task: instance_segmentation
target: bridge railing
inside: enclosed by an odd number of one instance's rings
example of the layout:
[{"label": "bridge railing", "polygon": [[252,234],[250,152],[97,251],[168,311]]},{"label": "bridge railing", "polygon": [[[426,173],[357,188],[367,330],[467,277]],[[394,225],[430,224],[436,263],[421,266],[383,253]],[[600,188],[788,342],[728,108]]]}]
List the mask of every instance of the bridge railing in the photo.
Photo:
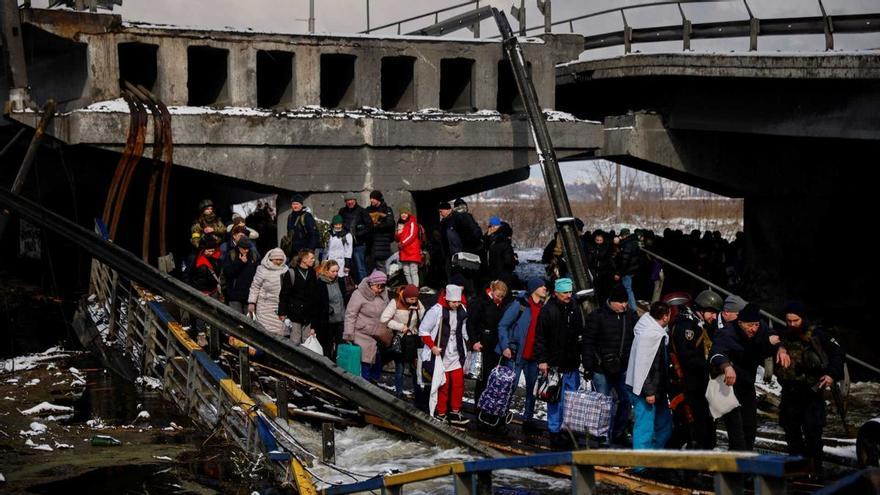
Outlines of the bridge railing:
[{"label": "bridge railing", "polygon": [[805,472],[806,463],[802,458],[742,452],[683,451],[586,450],[571,452],[545,453],[533,455],[450,463],[398,474],[393,474],[356,483],[328,487],[321,492],[327,495],[338,495],[377,490],[393,495],[401,494],[405,485],[451,476],[456,495],[492,494],[492,473],[496,470],[571,466],[572,493],[591,494],[596,493],[595,466],[640,467],[694,471],[714,473],[714,493],[725,495],[744,493],[746,476],[754,476],[754,492],[774,495],[786,493],[788,478]]}]

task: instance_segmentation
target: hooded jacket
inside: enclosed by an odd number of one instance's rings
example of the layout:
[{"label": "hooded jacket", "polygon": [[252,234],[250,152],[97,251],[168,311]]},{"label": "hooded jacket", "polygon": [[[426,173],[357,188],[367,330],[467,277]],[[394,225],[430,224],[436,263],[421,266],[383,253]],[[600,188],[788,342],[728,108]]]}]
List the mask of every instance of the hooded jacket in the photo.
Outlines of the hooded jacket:
[{"label": "hooded jacket", "polygon": [[376,337],[382,329],[381,316],[388,303],[388,296],[386,290],[377,296],[372,291],[369,284],[368,278],[364,278],[353,293],[346,309],[344,324],[343,340],[352,341],[361,348],[361,360],[365,363],[375,363],[377,351],[377,342]]},{"label": "hooded jacket", "polygon": [[310,324],[317,315],[318,287],[317,275],[312,267],[304,270],[298,267],[290,267],[288,271],[281,279],[281,291],[279,297],[278,315],[284,315],[293,322],[301,324]]},{"label": "hooded jacket", "polygon": [[488,271],[487,275],[490,280],[502,280],[509,283],[513,277],[513,272],[516,266],[515,255],[512,245],[512,229],[508,223],[502,222],[501,226],[492,234],[487,236],[484,245],[488,246],[486,253],[486,259]]},{"label": "hooded jacket", "polygon": [[329,237],[327,241],[326,255],[326,259],[331,259],[336,261],[339,265],[340,271],[340,275],[344,276],[345,272],[344,269],[351,266],[354,243],[353,236],[344,225],[342,230],[338,232],[334,231],[332,227],[331,228]]},{"label": "hooded jacket", "polygon": [[[638,319],[637,313],[629,308],[621,313],[614,312],[606,303],[591,313],[586,319],[586,326],[583,343],[583,362],[585,371],[602,372],[600,358],[607,354],[620,354],[621,363],[626,365],[634,337],[634,328]],[[624,340],[621,352],[621,336]]]},{"label": "hooded jacket", "polygon": [[246,302],[248,299],[252,282],[259,264],[256,254],[253,250],[248,250],[247,262],[242,262],[238,255],[239,251],[235,247],[235,251],[226,255],[223,270],[226,286],[225,288],[227,301],[233,301]]},{"label": "hooded jacket", "polygon": [[[249,290],[248,303],[256,305],[255,320],[271,333],[282,336],[284,332],[283,324],[278,318],[277,312],[281,287],[281,280],[288,270],[286,255],[279,247],[269,251],[257,268]],[[283,257],[284,261],[281,266],[277,266],[269,260],[274,256]]]},{"label": "hooded jacket", "polygon": [[365,209],[372,221],[371,236],[371,240],[372,254],[375,259],[382,260],[388,259],[391,255],[391,244],[394,240],[395,234],[395,220],[393,214],[393,210],[383,201],[376,207],[371,206]]},{"label": "hooded jacket", "polygon": [[410,214],[405,223],[398,220],[398,230],[396,234],[396,239],[399,246],[399,257],[401,262],[407,262],[422,263],[422,256],[421,252],[422,248],[420,240],[420,228],[414,215]]}]

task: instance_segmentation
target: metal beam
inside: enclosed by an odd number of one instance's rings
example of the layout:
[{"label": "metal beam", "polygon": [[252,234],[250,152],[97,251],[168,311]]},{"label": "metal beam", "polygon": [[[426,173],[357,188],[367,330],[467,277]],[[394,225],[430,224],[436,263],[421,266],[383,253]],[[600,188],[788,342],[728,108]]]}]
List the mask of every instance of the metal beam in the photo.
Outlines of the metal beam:
[{"label": "metal beam", "polygon": [[492,7],[485,6],[478,9],[461,14],[424,28],[406,34],[409,35],[440,36],[462,29],[466,28],[492,16]]},{"label": "metal beam", "polygon": [[[765,19],[760,19],[760,36],[789,35],[825,34],[828,21],[821,16],[808,17]],[[710,39],[744,37],[749,38],[753,31],[753,23],[751,19],[744,20],[690,24],[689,39]],[[880,13],[870,14],[843,15],[834,17],[834,33],[861,33],[880,32]],[[631,43],[639,43],[683,40],[685,36],[685,27],[681,25],[671,25],[660,27],[630,29]],[[584,49],[587,50],[626,44],[626,31],[616,31],[584,37]]]},{"label": "metal beam", "polygon": [[407,433],[426,442],[444,447],[462,447],[487,457],[500,457],[500,453],[458,430],[441,424],[409,404],[376,387],[360,377],[348,374],[328,359],[293,344],[289,340],[271,335],[248,319],[220,302],[208,298],[184,283],[144,263],[133,254],[112,243],[106,241],[94,233],[25,198],[0,187],[0,205],[12,210],[28,221],[57,235],[76,245],[124,276],[160,293],[179,307],[209,325],[221,328],[224,332],[265,351],[303,375],[311,377],[325,386],[359,404],[366,409],[398,425],[405,425]]}]

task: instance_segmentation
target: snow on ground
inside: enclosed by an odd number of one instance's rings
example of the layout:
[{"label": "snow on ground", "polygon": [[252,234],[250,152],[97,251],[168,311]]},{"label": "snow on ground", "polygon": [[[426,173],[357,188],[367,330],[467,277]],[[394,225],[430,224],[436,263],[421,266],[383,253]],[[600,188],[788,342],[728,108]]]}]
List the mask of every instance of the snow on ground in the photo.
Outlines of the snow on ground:
[{"label": "snow on ground", "polygon": [[35,415],[47,413],[66,412],[72,413],[74,411],[72,407],[56,405],[48,402],[43,402],[33,407],[22,411],[20,411],[22,415]]},{"label": "snow on ground", "polygon": [[6,360],[0,361],[0,373],[5,372],[14,372],[30,370],[45,362],[50,361],[69,356],[71,352],[63,350],[60,346],[55,346],[46,350],[41,353],[31,354],[23,356],[14,357]]}]

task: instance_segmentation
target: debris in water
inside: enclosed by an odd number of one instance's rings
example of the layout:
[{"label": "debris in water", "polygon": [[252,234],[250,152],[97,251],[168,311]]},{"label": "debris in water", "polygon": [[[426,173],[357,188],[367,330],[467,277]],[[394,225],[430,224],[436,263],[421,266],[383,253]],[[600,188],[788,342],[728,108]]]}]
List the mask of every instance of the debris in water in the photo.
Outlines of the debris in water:
[{"label": "debris in water", "polygon": [[148,411],[144,410],[139,413],[135,421],[139,420],[148,421],[150,420],[150,415]]},{"label": "debris in water", "polygon": [[96,446],[121,446],[121,441],[111,436],[105,435],[96,435],[91,438],[91,445]]},{"label": "debris in water", "polygon": [[47,444],[38,444],[34,443],[31,439],[28,439],[25,443],[25,445],[35,450],[49,451],[50,452],[54,450],[52,447]]}]

